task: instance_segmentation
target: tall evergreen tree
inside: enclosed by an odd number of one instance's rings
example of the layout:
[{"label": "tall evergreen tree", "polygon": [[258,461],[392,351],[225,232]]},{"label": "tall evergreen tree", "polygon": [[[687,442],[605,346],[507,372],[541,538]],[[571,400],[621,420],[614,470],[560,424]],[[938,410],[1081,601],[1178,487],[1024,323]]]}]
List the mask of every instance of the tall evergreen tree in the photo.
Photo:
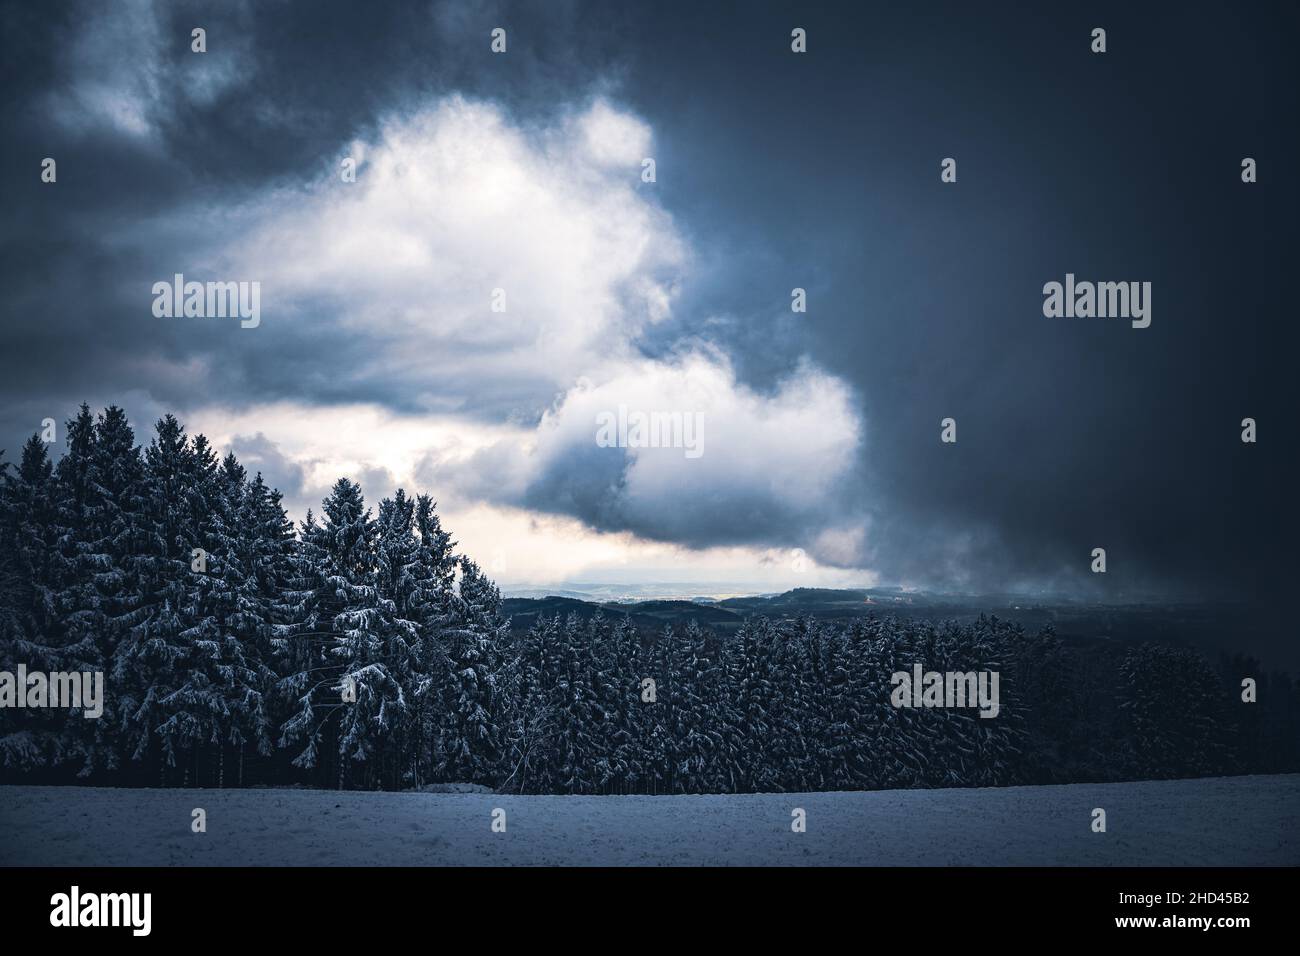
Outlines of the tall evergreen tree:
[{"label": "tall evergreen tree", "polygon": [[[307,745],[295,761],[298,766],[315,767],[322,728],[331,737],[338,756],[338,783],[343,786],[355,770],[368,783],[378,781],[376,760],[399,732],[407,715],[406,694],[399,677],[407,659],[412,636],[407,622],[398,618],[395,603],[381,594],[377,549],[377,528],[358,485],[344,478],[337,481],[322,507],[324,522],[304,529],[305,564],[300,565],[308,584],[306,600],[300,603],[307,615],[287,632],[307,639],[314,647],[309,671],[291,678],[290,685],[300,692],[298,712],[281,728],[286,742],[305,740]],[[324,717],[317,723],[317,708],[324,708]]]},{"label": "tall evergreen tree", "polygon": [[108,630],[114,637],[113,679],[118,691],[116,712],[130,758],[158,768],[162,780],[169,780],[172,768],[179,768],[185,781],[190,768],[184,761],[196,742],[205,738],[204,702],[173,697],[184,684],[195,653],[192,637],[185,635],[193,622],[196,550],[209,543],[206,513],[215,462],[206,445],[198,456],[182,426],[170,413],[156,424],[156,434],[143,455],[144,508],[133,514],[117,509],[125,521],[139,516],[144,545],[136,552],[133,541],[119,532],[109,532],[107,550],[112,574],[122,581],[121,599],[109,605]]},{"label": "tall evergreen tree", "polygon": [[[79,669],[83,662],[79,647],[67,645],[59,617],[56,594],[52,586],[59,564],[53,468],[45,444],[38,435],[34,435],[24,444],[18,469],[12,474],[8,463],[0,464],[0,669],[13,674],[21,663],[34,670]],[[82,750],[83,741],[74,724],[48,710],[6,711],[0,730],[0,767],[24,770],[69,760]]]},{"label": "tall evergreen tree", "polygon": [[507,666],[508,622],[501,616],[499,591],[474,562],[461,556],[457,561],[458,585],[446,593],[431,666],[441,717],[435,732],[434,761],[444,779],[481,783],[493,779],[502,764],[512,696],[509,687],[498,686],[498,676],[503,676]]}]

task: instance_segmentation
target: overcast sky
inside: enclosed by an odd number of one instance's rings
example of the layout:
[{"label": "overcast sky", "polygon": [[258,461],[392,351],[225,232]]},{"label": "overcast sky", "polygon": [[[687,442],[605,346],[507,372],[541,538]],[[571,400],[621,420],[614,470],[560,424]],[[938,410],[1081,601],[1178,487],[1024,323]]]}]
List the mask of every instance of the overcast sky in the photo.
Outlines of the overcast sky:
[{"label": "overcast sky", "polygon": [[[81,402],[124,405],[143,443],[166,410],[266,474],[298,518],[343,474],[361,481],[371,503],[400,486],[433,494],[458,540],[509,588],[574,581],[689,582],[761,591],[797,586],[890,583],[944,589],[1059,592],[1107,600],[1224,595],[1276,600],[1294,576],[1295,307],[1296,8],[980,5],[891,14],[856,4],[383,3],[4,4],[1,445],[14,451],[46,416],[65,421]],[[1151,327],[1120,319],[1044,318],[1042,287],[1071,273],[1086,281],[1151,281]],[[151,286],[173,277],[261,283],[261,323],[153,316]],[[595,417],[619,407],[700,414],[702,452],[599,447]],[[1107,575],[1089,573],[1094,547],[1107,548]],[[1241,183],[1241,158],[1257,159],[1259,182]],[[1259,443],[1242,444],[1240,421],[1257,419]],[[57,159],[57,183],[40,182],[42,158]],[[792,28],[806,28],[808,53],[790,51]],[[957,159],[957,183],[939,181],[943,158]],[[1107,53],[1089,51],[1096,26],[1107,28]],[[791,312],[792,288],[807,289],[807,312]],[[945,417],[957,420],[957,443],[939,441]],[[205,28],[207,53],[191,52],[192,28]],[[506,29],[506,53],[489,49],[495,27]],[[506,311],[491,311],[493,289],[506,290]],[[642,181],[643,159],[654,158],[656,182]]]}]

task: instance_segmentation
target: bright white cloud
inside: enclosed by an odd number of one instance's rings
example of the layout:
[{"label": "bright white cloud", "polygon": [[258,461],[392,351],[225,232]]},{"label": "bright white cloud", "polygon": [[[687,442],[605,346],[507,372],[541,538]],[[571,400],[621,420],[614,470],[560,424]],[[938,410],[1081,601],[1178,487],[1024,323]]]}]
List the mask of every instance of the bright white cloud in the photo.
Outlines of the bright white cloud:
[{"label": "bright white cloud", "polygon": [[725,355],[702,349],[665,361],[642,359],[629,362],[597,384],[588,380],[573,389],[544,417],[536,433],[518,447],[513,463],[514,481],[526,486],[556,468],[558,458],[578,455],[589,457],[596,442],[600,415],[617,415],[620,406],[631,412],[692,416],[698,433],[681,436],[696,447],[607,449],[610,454],[629,457],[620,488],[609,492],[622,497],[625,513],[634,524],[653,523],[660,512],[671,511],[681,518],[700,508],[712,510],[727,500],[769,502],[775,507],[813,513],[824,510],[851,466],[858,447],[859,427],[845,383],[806,363],[768,396],[739,384]]},{"label": "bright white cloud", "polygon": [[644,159],[649,157],[651,134],[649,127],[636,117],[616,110],[606,101],[598,101],[586,112],[580,116],[576,125],[584,137],[587,154],[596,162],[625,168],[639,166]]},{"label": "bright white cloud", "polygon": [[[385,350],[385,373],[427,378],[426,387],[437,390],[439,365],[451,373],[441,381],[462,393],[465,381],[540,409],[560,387],[631,354],[633,339],[649,324],[665,317],[688,254],[668,215],[639,192],[639,156],[649,140],[647,127],[601,101],[545,130],[525,133],[493,105],[451,97],[419,113],[387,119],[372,142],[355,142],[345,154],[359,162],[356,183],[344,182],[337,165],[308,190],[284,194],[255,212],[260,219],[234,250],[236,272],[263,281],[265,310],[328,301],[339,324],[374,334],[373,348]],[[493,292],[503,289],[505,312],[492,311]]]},{"label": "bright white cloud", "polygon": [[[418,484],[417,467],[433,452],[446,463],[468,460],[473,454],[509,437],[519,439],[524,433],[514,425],[488,426],[444,416],[397,416],[376,405],[316,406],[285,401],[240,410],[212,404],[189,415],[185,425],[191,434],[203,433],[221,449],[234,449],[242,461],[246,447],[274,447],[274,458],[301,470],[301,488],[290,489],[286,504],[299,519],[309,506],[318,509],[320,500],[339,477],[358,479],[367,471],[382,470],[399,486],[424,491]],[[267,469],[269,481],[286,482],[275,465]],[[244,463],[253,472],[260,466],[256,458]],[[368,499],[374,500],[376,489],[366,488]]]},{"label": "bright white cloud", "polygon": [[[469,550],[491,565],[504,552],[503,581],[552,581],[611,568],[719,579],[707,569],[731,568],[745,579],[815,584],[813,575],[786,580],[793,547],[807,551],[806,569],[851,565],[863,546],[863,524],[841,506],[862,436],[854,399],[845,383],[806,361],[767,394],[742,384],[725,353],[697,341],[664,358],[646,357],[641,334],[671,314],[678,286],[691,274],[692,254],[669,216],[640,185],[640,161],[652,148],[651,131],[641,120],[600,99],[543,127],[520,128],[498,106],[451,96],[417,112],[392,116],[341,154],[358,160],[357,182],[343,182],[336,163],[310,186],[260,197],[227,214],[240,236],[209,255],[235,276],[263,282],[263,326],[309,341],[323,323],[350,337],[352,361],[329,366],[389,392],[399,382],[404,401],[426,409],[422,415],[398,415],[375,403],[326,408],[292,400],[239,412],[216,406],[191,416],[191,428],[293,465],[299,514],[341,474],[367,478],[385,492],[398,485],[433,493]],[[619,407],[700,415],[703,455],[687,458],[680,449],[596,448],[596,415]],[[514,416],[464,408],[484,393],[501,396]],[[505,289],[507,312],[491,311],[492,291]]]}]

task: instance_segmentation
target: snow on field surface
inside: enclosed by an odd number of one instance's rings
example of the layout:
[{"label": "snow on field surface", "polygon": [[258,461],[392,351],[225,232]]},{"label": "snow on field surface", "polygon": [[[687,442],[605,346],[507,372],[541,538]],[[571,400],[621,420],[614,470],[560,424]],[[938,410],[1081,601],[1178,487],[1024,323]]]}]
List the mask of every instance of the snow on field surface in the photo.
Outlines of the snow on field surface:
[{"label": "snow on field surface", "polygon": [[[691,865],[1297,865],[1300,861],[1296,822],[1300,811],[1300,774],[1136,783],[979,789],[657,797],[504,796],[481,793],[396,793],[295,790],[150,790],[0,786],[0,865]],[[191,833],[191,810],[199,806],[207,810],[207,834]],[[1108,833],[1090,832],[1092,808],[1106,809]],[[507,833],[492,833],[489,824],[495,806],[507,812]],[[791,809],[807,811],[807,833],[791,833]]]}]

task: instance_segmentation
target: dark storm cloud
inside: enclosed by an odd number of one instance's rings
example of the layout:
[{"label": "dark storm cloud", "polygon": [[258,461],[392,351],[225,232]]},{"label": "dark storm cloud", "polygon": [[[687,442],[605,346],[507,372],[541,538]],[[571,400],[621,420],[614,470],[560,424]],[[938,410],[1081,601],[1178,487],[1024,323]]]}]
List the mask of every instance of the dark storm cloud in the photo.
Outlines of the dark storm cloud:
[{"label": "dark storm cloud", "polygon": [[[686,212],[699,247],[733,251],[711,286],[693,289],[679,316],[711,310],[734,317],[713,327],[746,374],[759,383],[779,373],[798,351],[769,347],[789,337],[788,289],[810,289],[803,349],[860,390],[867,427],[863,462],[874,521],[867,546],[871,565],[901,579],[956,582],[974,588],[1045,585],[1109,596],[1162,592],[1247,596],[1289,577],[1297,566],[1278,520],[1294,509],[1283,492],[1294,440],[1295,378],[1284,369],[1297,341],[1286,315],[1296,186],[1286,167],[1295,150],[1296,65],[1283,38],[1295,35],[1295,10],[1275,6],[1239,16],[1223,5],[1144,13],[1122,6],[1057,10],[948,7],[931,15],[750,7],[680,34],[674,44],[647,22],[643,57],[629,70],[629,100],[660,132],[668,209]],[[1148,280],[1154,283],[1154,325],[1139,331],[1118,320],[1043,318],[1041,286],[1070,272],[1094,280]],[[1240,159],[1267,157],[1276,175],[1247,188],[1239,179]],[[1237,438],[1246,415],[1270,421],[1271,441],[1246,447]],[[793,57],[775,40],[796,23],[809,31],[808,57]],[[1087,573],[1088,554],[1098,545],[1110,552],[1106,580]],[[1093,56],[1086,39],[1096,24],[1109,29],[1110,52]],[[950,415],[958,420],[958,445],[939,444],[939,421]],[[939,161],[958,159],[958,183],[940,184]],[[741,59],[720,52],[723,24],[727,47],[753,51]]]},{"label": "dark storm cloud", "polygon": [[[357,376],[356,354],[373,345],[383,329],[349,333],[306,314],[297,320],[314,324],[310,337],[290,323],[261,329],[253,341],[221,329],[150,321],[151,283],[181,271],[205,273],[215,253],[248,224],[230,220],[231,211],[278,187],[292,188],[336,163],[344,144],[369,130],[383,112],[452,91],[484,96],[528,114],[552,107],[564,94],[585,89],[609,65],[598,44],[588,44],[595,57],[573,56],[588,28],[575,25],[568,3],[503,11],[494,4],[382,4],[364,12],[348,5],[126,3],[113,7],[89,3],[53,7],[6,5],[4,115],[7,145],[0,160],[6,191],[6,217],[0,231],[6,289],[0,342],[8,410],[1,425],[5,436],[25,433],[32,410],[49,409],[131,384],[149,388],[172,407],[184,409],[218,396],[230,405],[289,395],[325,403],[368,399],[412,411],[413,383],[394,376]],[[509,56],[482,70],[490,29],[502,23],[515,35]],[[52,188],[37,178],[46,155],[58,161],[58,184]],[[190,52],[190,29],[206,29],[208,54]],[[195,217],[195,222],[173,221],[178,209]],[[175,362],[190,368],[187,377],[172,373]]]},{"label": "dark storm cloud", "polygon": [[[2,226],[4,442],[11,449],[47,413],[63,418],[78,401],[136,388],[165,408],[290,398],[318,404],[371,400],[401,412],[421,411],[413,378],[364,368],[385,334],[315,321],[311,310],[249,336],[140,321],[146,285],[212,250],[176,247],[173,235],[123,227],[187,208],[206,211],[213,250],[238,229],[222,212],[327,167],[387,111],[454,91],[498,102],[525,126],[606,85],[655,129],[659,196],[699,257],[670,319],[641,342],[648,354],[665,355],[685,335],[720,345],[747,386],[770,393],[804,353],[852,386],[865,428],[855,485],[815,515],[720,491],[706,511],[627,511],[622,455],[560,455],[532,484],[497,497],[609,527],[695,544],[799,541],[801,522],[826,527],[871,515],[855,562],[900,582],[994,590],[1044,587],[1114,599],[1146,593],[1276,596],[1296,570],[1288,499],[1295,435],[1293,261],[1296,185],[1286,166],[1296,151],[1296,12],[1292,7],[1062,8],[946,6],[925,15],[826,5],[731,4],[618,8],[607,5],[157,5],[161,49],[148,66],[140,134],[79,115],[99,64],[95,46],[77,47],[95,7],[3,7],[6,219]],[[1153,326],[1139,331],[1118,320],[1043,318],[1041,286],[1070,272],[1082,279],[1152,281]],[[464,380],[466,410],[491,418],[511,404],[510,390]],[[211,77],[190,77],[189,26],[207,28]],[[497,24],[510,30],[511,53],[485,69],[486,31]],[[58,191],[43,188],[35,175],[41,156],[59,157]],[[1237,435],[1242,417],[1259,419],[1261,443],[1244,447]],[[1260,160],[1260,183],[1243,186],[1237,168],[1247,154]],[[1086,573],[1090,550],[1108,548],[1108,577]],[[1088,30],[1108,28],[1109,53],[1088,53]],[[789,54],[791,26],[808,29],[809,54]],[[791,287],[809,290],[808,314],[789,313]],[[958,444],[939,444],[939,421],[957,419]],[[957,158],[958,183],[940,184],[939,160]]]},{"label": "dark storm cloud", "polygon": [[[773,494],[770,488],[739,485],[728,472],[698,481],[687,478],[681,486],[643,494],[629,487],[629,471],[636,466],[634,457],[624,449],[595,447],[590,441],[577,441],[552,457],[532,481],[520,484],[484,480],[484,476],[507,475],[520,468],[519,457],[502,448],[489,449],[453,465],[425,461],[416,473],[424,486],[448,489],[516,507],[576,517],[591,527],[607,531],[628,531],[643,539],[670,542],[693,548],[743,545],[765,548],[807,547],[827,523],[827,499],[844,506],[842,520],[849,525],[859,517],[848,510],[854,499],[843,487],[802,501],[795,495]],[[651,454],[674,454],[672,449],[655,449]],[[817,557],[834,564],[825,552]]]}]

